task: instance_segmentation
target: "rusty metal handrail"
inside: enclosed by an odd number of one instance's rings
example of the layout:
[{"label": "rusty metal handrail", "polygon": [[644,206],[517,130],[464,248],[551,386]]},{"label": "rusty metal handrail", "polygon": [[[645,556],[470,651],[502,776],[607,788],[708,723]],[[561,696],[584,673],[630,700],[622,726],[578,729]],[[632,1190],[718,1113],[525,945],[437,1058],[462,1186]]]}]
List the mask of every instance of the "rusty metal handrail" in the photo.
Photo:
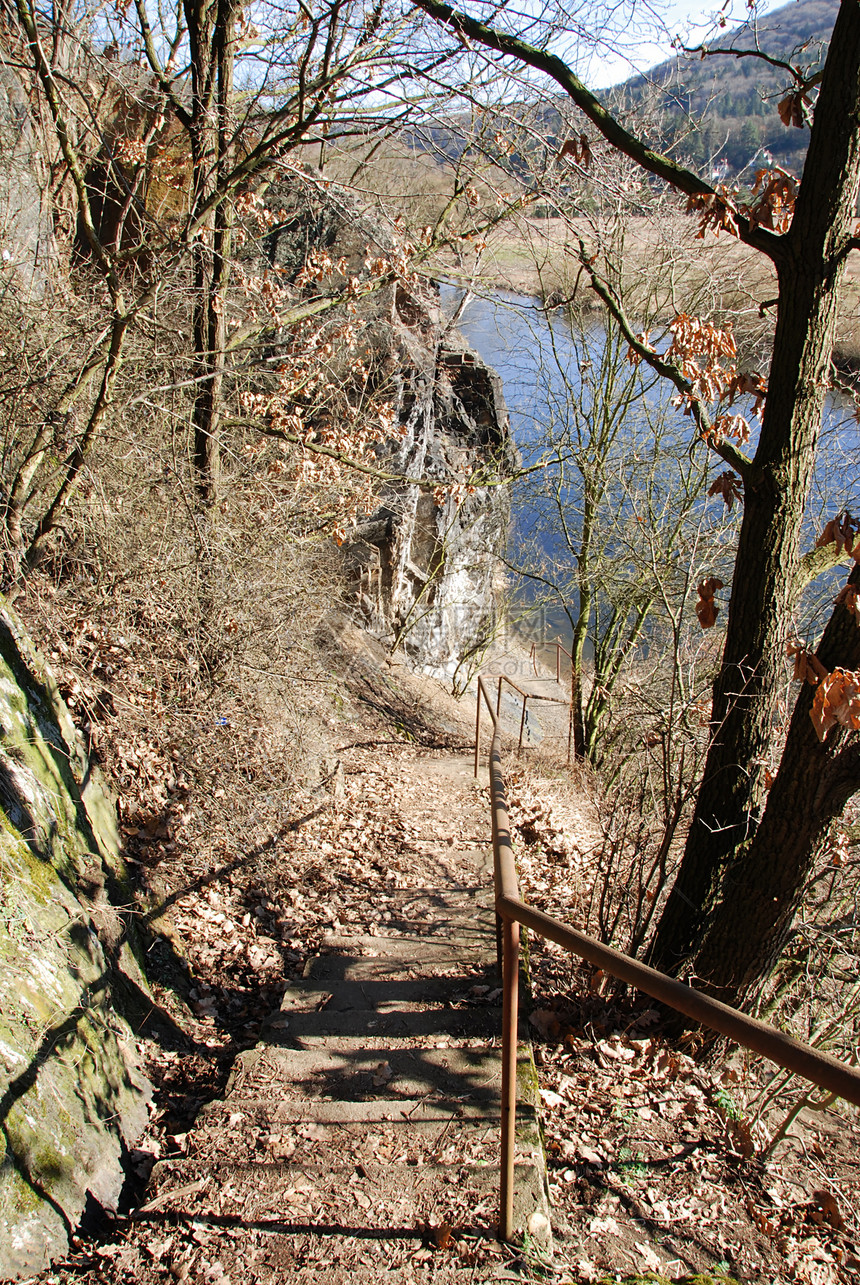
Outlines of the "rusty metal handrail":
[{"label": "rusty metal handrail", "polygon": [[[567,705],[567,702],[560,698],[542,694],[527,692],[516,684],[508,675],[499,675],[496,709],[494,719],[498,717],[501,706],[502,684],[506,683],[523,698],[522,712],[520,722],[518,745],[518,754],[522,753],[522,744],[526,718],[527,702],[531,700]],[[475,770],[475,777],[478,773],[480,730],[480,699],[476,721]],[[568,740],[568,762],[570,750],[570,734]]]},{"label": "rusty metal handrail", "polygon": [[[502,942],[503,1007],[500,1207],[499,1240],[510,1240],[513,1230],[514,1163],[520,926],[526,927],[693,1020],[860,1107],[860,1071],[788,1035],[626,955],[533,908],[521,901],[511,841],[511,832],[501,760],[501,726],[484,680],[478,677],[477,727],[480,723],[482,696],[494,724],[489,760],[496,916]],[[477,747],[475,776],[478,771]]]},{"label": "rusty metal handrail", "polygon": [[[575,668],[574,659],[570,651],[567,650],[558,639],[551,642],[546,642],[541,645],[546,648],[555,647],[556,651],[556,682],[561,683],[560,664],[561,653],[569,659],[571,667],[571,686]],[[530,657],[537,677],[537,644],[532,642],[530,650]]]}]

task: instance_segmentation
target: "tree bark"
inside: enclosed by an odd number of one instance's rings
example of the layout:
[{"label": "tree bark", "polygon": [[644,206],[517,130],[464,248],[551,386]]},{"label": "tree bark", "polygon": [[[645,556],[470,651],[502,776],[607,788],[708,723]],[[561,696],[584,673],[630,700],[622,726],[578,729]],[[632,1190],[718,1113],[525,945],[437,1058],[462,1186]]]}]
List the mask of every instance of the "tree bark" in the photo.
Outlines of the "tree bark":
[{"label": "tree bark", "polygon": [[[815,689],[805,682],[795,706],[779,770],[767,798],[767,806],[750,845],[728,867],[721,891],[719,909],[696,960],[697,985],[726,1002],[741,1003],[776,963],[787,938],[805,886],[821,852],[833,820],[840,815],[846,802],[860,787],[860,733],[833,728],[823,743],[819,740],[810,716]],[[860,625],[847,605],[837,604],[815,654],[828,672],[838,667],[848,670],[860,670]],[[860,589],[860,564],[854,570],[848,583]]]},{"label": "tree bark", "polygon": [[194,180],[193,199],[197,210],[210,206],[193,251],[192,270],[194,299],[192,326],[195,377],[199,380],[192,411],[193,453],[196,495],[202,509],[211,511],[217,506],[220,476],[220,425],[226,349],[226,293],[229,282],[233,223],[232,207],[226,199],[226,184],[234,168],[231,111],[233,95],[236,0],[189,0],[185,6],[191,50],[193,99],[190,128]]}]

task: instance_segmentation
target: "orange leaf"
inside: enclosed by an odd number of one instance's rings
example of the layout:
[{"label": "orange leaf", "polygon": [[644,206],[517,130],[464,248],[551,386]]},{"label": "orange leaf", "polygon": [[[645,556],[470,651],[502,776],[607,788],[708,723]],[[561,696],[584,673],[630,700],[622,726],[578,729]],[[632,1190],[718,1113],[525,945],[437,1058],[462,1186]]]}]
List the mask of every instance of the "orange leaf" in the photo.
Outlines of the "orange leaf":
[{"label": "orange leaf", "polygon": [[715,624],[720,609],[714,601],[715,592],[723,587],[723,582],[715,577],[710,577],[698,585],[698,592],[699,598],[696,604],[695,611],[700,624],[703,629],[712,628]]},{"label": "orange leaf", "polygon": [[838,668],[821,680],[816,691],[810,714],[818,739],[824,741],[831,728],[838,725],[854,730],[860,730],[860,671],[845,671]]}]

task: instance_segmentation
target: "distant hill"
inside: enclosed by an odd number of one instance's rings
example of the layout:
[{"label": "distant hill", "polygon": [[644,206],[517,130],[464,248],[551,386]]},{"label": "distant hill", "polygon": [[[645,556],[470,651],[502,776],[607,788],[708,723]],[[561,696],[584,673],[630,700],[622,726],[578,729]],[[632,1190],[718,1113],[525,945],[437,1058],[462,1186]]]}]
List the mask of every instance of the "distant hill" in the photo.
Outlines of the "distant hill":
[{"label": "distant hill", "polygon": [[[767,151],[775,163],[795,173],[801,172],[809,136],[808,129],[783,126],[776,108],[792,80],[787,73],[752,57],[738,58],[723,52],[703,58],[687,55],[674,58],[608,92],[612,101],[637,114],[645,111],[658,122],[664,147],[716,175],[738,176],[749,167],[758,168],[756,157]],[[763,18],[754,27],[747,23],[708,43],[709,50],[746,50],[758,48],[768,55],[793,62],[810,72],[822,66],[840,0],[795,0]]]},{"label": "distant hill", "polygon": [[[755,57],[737,57],[728,51],[706,55],[679,55],[599,95],[613,112],[629,120],[634,132],[713,179],[752,181],[755,171],[770,161],[797,175],[802,171],[810,130],[783,126],[777,105],[794,83],[791,75]],[[707,43],[708,50],[745,51],[756,49],[801,68],[808,75],[822,67],[841,0],[795,0],[752,24],[746,23]],[[567,136],[589,125],[563,96],[557,94],[526,110],[529,124],[512,150],[498,151],[492,141],[495,130],[508,131],[518,112],[509,104],[497,113],[485,108],[481,151],[527,186],[555,155]],[[473,122],[456,115],[409,132],[405,141],[418,152],[431,151],[438,160],[456,162],[471,145]]]}]

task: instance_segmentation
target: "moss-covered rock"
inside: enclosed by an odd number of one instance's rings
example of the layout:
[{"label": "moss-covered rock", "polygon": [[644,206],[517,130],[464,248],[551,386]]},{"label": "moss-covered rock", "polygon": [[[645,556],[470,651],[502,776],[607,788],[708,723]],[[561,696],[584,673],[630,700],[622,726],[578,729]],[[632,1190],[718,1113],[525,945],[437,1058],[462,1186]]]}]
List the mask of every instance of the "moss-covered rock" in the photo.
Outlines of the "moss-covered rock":
[{"label": "moss-covered rock", "polygon": [[38,1270],[64,1249],[90,1198],[110,1209],[123,1182],[122,1156],[145,1126],[150,1088],[139,1069],[127,1012],[148,993],[133,941],[117,907],[128,903],[126,872],[120,859],[113,801],[87,758],[50,674],[11,612],[0,604],[0,1116],[5,1152],[0,1171],[0,1279]]}]

